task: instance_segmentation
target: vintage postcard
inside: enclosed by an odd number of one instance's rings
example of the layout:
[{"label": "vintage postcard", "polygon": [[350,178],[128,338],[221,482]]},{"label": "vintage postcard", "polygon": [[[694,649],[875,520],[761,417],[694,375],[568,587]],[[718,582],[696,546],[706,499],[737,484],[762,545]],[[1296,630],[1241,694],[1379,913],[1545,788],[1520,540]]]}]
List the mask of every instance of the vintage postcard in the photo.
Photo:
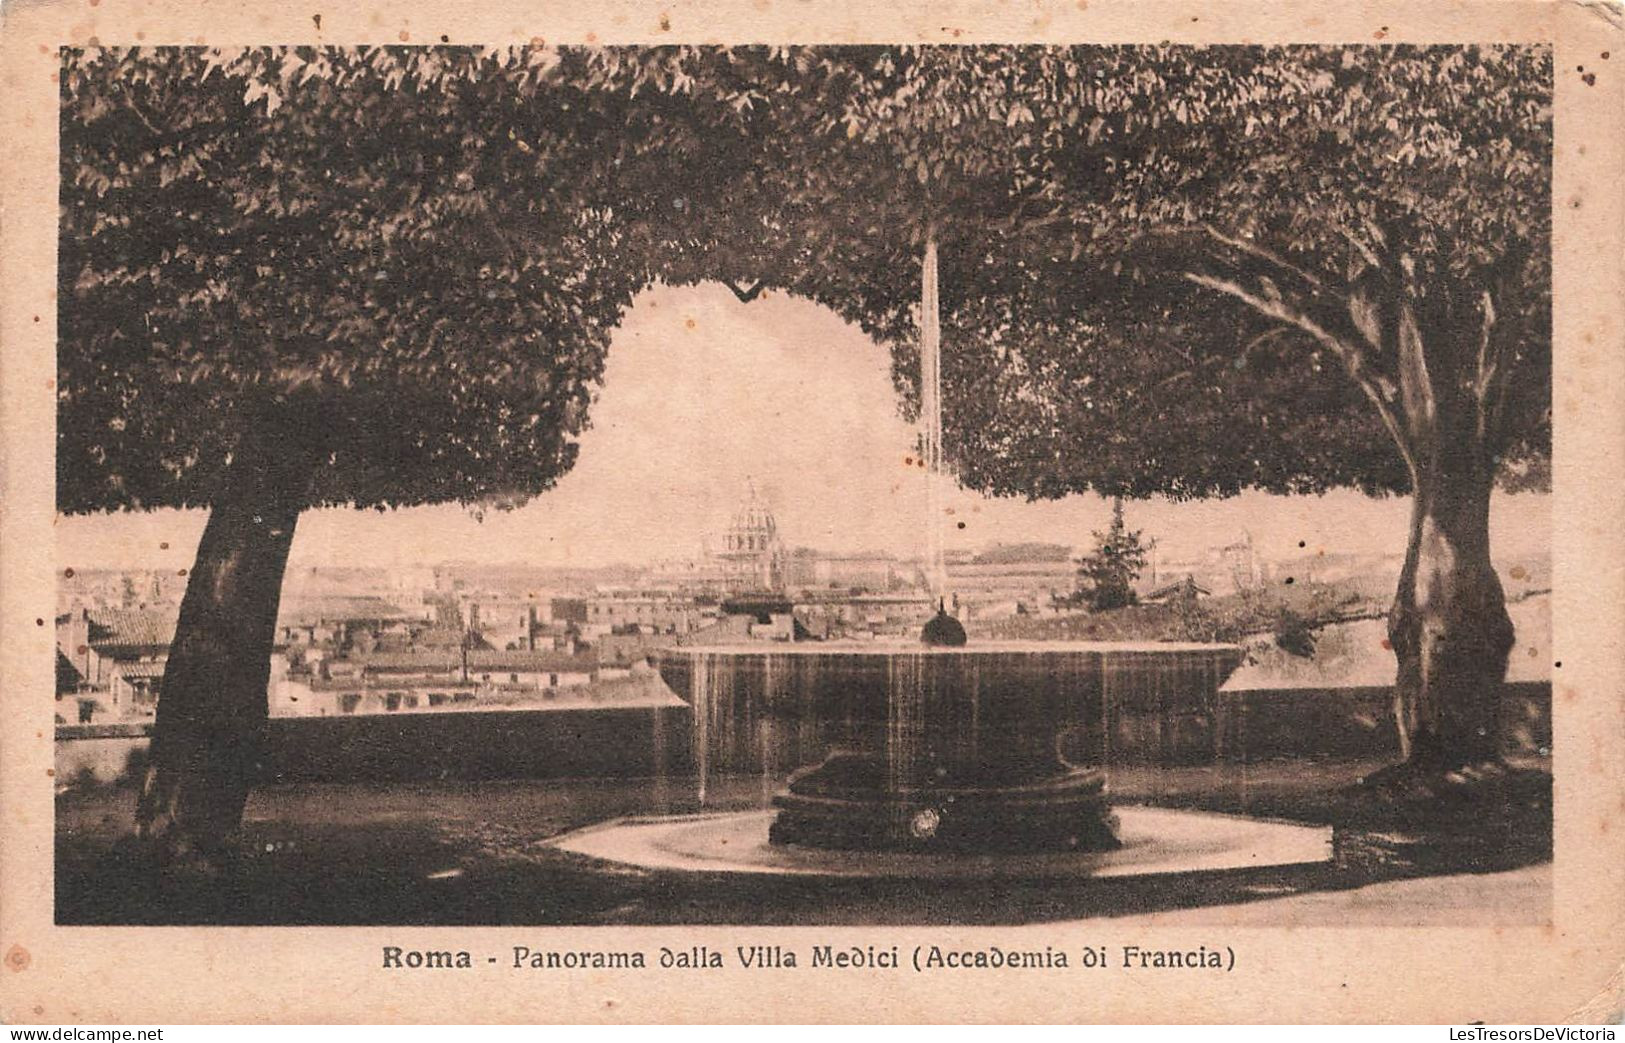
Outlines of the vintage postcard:
[{"label": "vintage postcard", "polygon": [[1619,1022],[1625,949],[1625,11],[1616,3],[913,3],[255,4],[65,0],[4,7],[0,407],[3,423],[0,1014],[7,1022]]}]

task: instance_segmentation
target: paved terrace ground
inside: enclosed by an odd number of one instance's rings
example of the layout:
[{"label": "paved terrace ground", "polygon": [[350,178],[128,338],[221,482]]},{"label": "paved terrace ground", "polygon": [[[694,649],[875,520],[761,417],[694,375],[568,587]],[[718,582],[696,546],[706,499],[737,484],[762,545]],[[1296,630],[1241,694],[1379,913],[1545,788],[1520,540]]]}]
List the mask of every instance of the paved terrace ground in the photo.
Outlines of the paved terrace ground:
[{"label": "paved terrace ground", "polygon": [[[741,880],[607,868],[541,846],[545,837],[621,815],[699,811],[691,780],[537,780],[486,782],[287,784],[258,790],[247,809],[239,866],[217,879],[183,872],[161,881],[145,874],[128,855],[134,793],[126,786],[87,786],[62,793],[57,808],[57,919],[63,923],[413,924],[1006,924],[1073,921],[1099,917],[1153,918],[1157,924],[1388,925],[1540,924],[1550,920],[1550,763],[1533,759],[1474,799],[1443,797],[1426,811],[1352,797],[1345,788],[1379,765],[1369,762],[1285,762],[1174,769],[1122,769],[1112,775],[1117,800],[1334,824],[1334,860],[1314,866],[1142,879],[1080,880],[1070,887],[1005,880],[978,884],[825,883],[778,879]],[[706,810],[758,808],[774,787],[767,780],[735,778],[712,784]]]}]

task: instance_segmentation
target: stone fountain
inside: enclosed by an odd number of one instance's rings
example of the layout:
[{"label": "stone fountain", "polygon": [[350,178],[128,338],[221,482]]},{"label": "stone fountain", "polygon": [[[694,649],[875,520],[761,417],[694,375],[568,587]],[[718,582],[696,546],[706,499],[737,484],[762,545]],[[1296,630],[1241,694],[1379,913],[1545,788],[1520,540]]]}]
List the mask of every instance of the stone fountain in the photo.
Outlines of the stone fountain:
[{"label": "stone fountain", "polygon": [[1236,646],[1188,644],[1116,644],[1010,641],[959,646],[869,642],[677,648],[660,655],[660,675],[695,711],[696,741],[703,746],[722,715],[744,705],[755,719],[795,727],[814,721],[830,750],[822,760],[795,772],[773,802],[778,811],[769,835],[774,844],[857,850],[938,851],[963,853],[1105,851],[1119,846],[1114,817],[1105,798],[1104,748],[1096,764],[1072,764],[1060,754],[1062,733],[1079,729],[1104,738],[1114,699],[1122,692],[1161,692],[1168,700],[1198,700],[1210,696],[1242,659]]}]

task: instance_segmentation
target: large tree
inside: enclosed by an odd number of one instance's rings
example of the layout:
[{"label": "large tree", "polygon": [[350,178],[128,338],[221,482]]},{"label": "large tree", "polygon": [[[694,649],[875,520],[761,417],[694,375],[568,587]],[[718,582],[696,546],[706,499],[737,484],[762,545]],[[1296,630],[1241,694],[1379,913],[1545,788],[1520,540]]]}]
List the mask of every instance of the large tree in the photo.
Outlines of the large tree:
[{"label": "large tree", "polygon": [[69,52],[62,82],[58,496],[63,511],[201,506],[210,510],[173,638],[137,822],[163,853],[188,845],[218,859],[260,763],[269,659],[286,556],[300,512],[318,504],[385,508],[437,501],[511,502],[546,488],[570,466],[609,334],[641,281],[617,262],[594,176],[607,157],[601,121],[573,119],[565,102],[529,111],[513,87],[533,71],[525,56],[509,57],[501,83],[480,73],[484,56],[457,50],[219,51]]},{"label": "large tree", "polygon": [[[1468,47],[1222,48],[1137,53],[1140,100],[1096,111],[1069,147],[1052,140],[1013,161],[1043,171],[1038,189],[1073,242],[1071,259],[1033,257],[1034,287],[996,306],[992,323],[968,324],[962,365],[975,371],[995,344],[1027,378],[1005,396],[1016,408],[988,411],[967,400],[985,483],[1047,492],[1095,486],[1193,497],[1250,487],[1307,492],[1339,484],[1412,496],[1412,519],[1389,628],[1398,666],[1395,713],[1409,767],[1432,773],[1496,760],[1501,736],[1497,714],[1513,632],[1489,549],[1491,489],[1542,482],[1550,439],[1550,265],[1551,53],[1544,47]],[[1048,92],[1049,77],[1034,74],[1020,89],[1046,133],[1071,121],[1068,98]],[[1047,446],[1077,451],[1032,468],[1034,426]],[[1066,286],[1080,289],[1079,299],[1050,303]],[[1090,452],[1103,442],[1123,452]]]}]

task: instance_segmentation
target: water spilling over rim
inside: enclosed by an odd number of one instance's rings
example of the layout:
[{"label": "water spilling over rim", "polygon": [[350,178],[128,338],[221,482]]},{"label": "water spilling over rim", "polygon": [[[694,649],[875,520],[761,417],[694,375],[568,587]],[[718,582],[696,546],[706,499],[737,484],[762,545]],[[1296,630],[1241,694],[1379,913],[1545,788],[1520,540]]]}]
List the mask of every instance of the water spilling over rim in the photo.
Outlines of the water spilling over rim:
[{"label": "water spilling over rim", "polygon": [[1104,641],[972,640],[964,646],[928,646],[916,640],[899,638],[873,641],[853,640],[818,642],[745,642],[711,645],[683,645],[661,650],[661,657],[687,658],[709,656],[763,657],[768,656],[897,656],[918,655],[955,657],[1000,655],[1055,656],[1119,653],[1123,654],[1218,653],[1241,654],[1241,647],[1233,644],[1148,641],[1138,642]]}]

